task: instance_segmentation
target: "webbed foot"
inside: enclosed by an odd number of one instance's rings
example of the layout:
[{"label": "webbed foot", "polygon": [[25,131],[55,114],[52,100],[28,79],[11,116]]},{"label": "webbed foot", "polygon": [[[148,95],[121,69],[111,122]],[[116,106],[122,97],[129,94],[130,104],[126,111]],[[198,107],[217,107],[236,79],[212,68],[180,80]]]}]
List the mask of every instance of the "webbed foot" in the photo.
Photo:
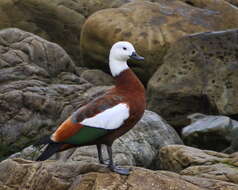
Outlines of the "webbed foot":
[{"label": "webbed foot", "polygon": [[131,170],[131,168],[124,168],[116,166],[112,165],[114,166],[110,165],[108,165],[108,166],[110,169],[112,171],[119,174],[124,175],[129,175]]}]

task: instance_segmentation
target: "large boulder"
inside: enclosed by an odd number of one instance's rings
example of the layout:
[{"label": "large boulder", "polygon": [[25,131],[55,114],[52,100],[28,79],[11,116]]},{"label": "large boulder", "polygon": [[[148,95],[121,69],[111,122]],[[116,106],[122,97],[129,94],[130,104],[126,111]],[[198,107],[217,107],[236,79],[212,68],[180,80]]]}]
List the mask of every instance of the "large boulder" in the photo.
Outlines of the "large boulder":
[{"label": "large boulder", "polygon": [[103,91],[107,87],[94,88],[93,85],[80,77],[81,69],[77,68],[65,51],[58,45],[47,41],[33,34],[17,29],[0,30],[0,121],[0,159],[10,154],[20,150],[26,146],[34,142],[41,137],[49,133],[71,113],[83,104],[91,99],[99,93]]},{"label": "large boulder", "polygon": [[229,115],[233,116],[238,114],[238,103],[235,96],[238,94],[238,77],[237,73],[238,69],[237,65],[238,31],[237,29],[224,31],[201,33],[187,36],[176,42],[169,50],[164,60],[164,64],[158,69],[149,82],[147,92],[149,109],[158,113],[165,118],[168,122],[174,126],[183,126],[189,124],[189,120],[187,119],[187,115],[198,112],[200,113],[209,114]]},{"label": "large boulder", "polygon": [[[113,43],[120,40],[124,40],[132,42],[140,54],[145,57],[145,61],[133,65],[133,68],[143,82],[146,83],[157,68],[157,67],[163,63],[163,58],[169,46],[178,39],[188,34],[199,32],[209,31],[233,28],[238,26],[238,11],[235,7],[228,3],[224,4],[229,8],[223,10],[221,9],[216,10],[217,6],[202,9],[185,3],[178,0],[158,0],[155,2],[136,2],[125,4],[118,8],[107,9],[99,11],[89,17],[85,23],[82,30],[80,47],[81,46],[83,65],[92,68],[102,69],[107,71],[108,54],[109,50]],[[219,1],[221,5],[225,3],[223,1]]]},{"label": "large boulder", "polygon": [[238,122],[229,118],[229,117],[225,116],[203,115],[205,114],[194,113],[196,114],[188,115],[189,119],[191,119],[192,123],[184,128],[183,128],[182,132],[182,136],[184,140],[186,145],[206,149],[218,151],[223,151],[228,153],[232,153],[238,151]]},{"label": "large boulder", "polygon": [[[180,138],[177,134],[175,130],[164,121],[160,116],[155,113],[146,110],[142,118],[133,129],[114,142],[113,147],[113,154],[115,163],[121,165],[132,165],[141,166],[154,169],[159,168],[159,163],[157,158],[161,148],[167,145],[176,144],[184,144]],[[59,155],[54,156],[50,159],[57,159],[69,162],[72,161],[77,161],[98,162],[96,146],[90,146],[88,147],[83,147],[71,150],[64,152]],[[35,159],[39,154],[34,147],[30,146],[19,153],[13,155],[10,157],[19,157],[27,159]],[[107,155],[105,150],[104,155]]]}]

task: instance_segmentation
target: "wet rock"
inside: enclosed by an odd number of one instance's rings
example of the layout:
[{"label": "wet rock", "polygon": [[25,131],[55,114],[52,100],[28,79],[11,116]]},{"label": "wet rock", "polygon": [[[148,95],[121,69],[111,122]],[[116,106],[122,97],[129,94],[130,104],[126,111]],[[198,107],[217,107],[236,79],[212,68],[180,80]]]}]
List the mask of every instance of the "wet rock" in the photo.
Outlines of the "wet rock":
[{"label": "wet rock", "polygon": [[79,70],[72,61],[65,51],[58,45],[47,41],[33,34],[17,29],[0,30],[0,121],[0,152],[1,158],[18,151],[36,141],[41,137],[51,132],[71,113],[83,104],[93,98],[95,94],[103,93],[105,88],[99,88],[95,89],[92,84],[86,81],[80,77]]},{"label": "wet rock", "polygon": [[189,120],[187,119],[187,115],[198,112],[200,113],[212,115],[237,115],[238,111],[238,105],[235,94],[238,94],[237,57],[237,38],[238,32],[235,28],[235,30],[201,33],[188,36],[181,39],[175,43],[173,47],[170,48],[164,60],[164,64],[160,67],[149,81],[147,93],[149,109],[158,113],[162,116],[172,125],[176,127],[181,127],[189,124]]},{"label": "wet rock", "polygon": [[206,8],[203,9],[195,7],[177,0],[161,0],[154,2],[134,2],[125,4],[118,8],[107,9],[99,11],[89,17],[85,23],[82,30],[81,41],[82,58],[83,60],[82,65],[87,67],[101,69],[108,71],[107,65],[108,59],[108,51],[114,42],[121,40],[129,41],[133,43],[140,54],[145,57],[145,61],[141,62],[136,62],[131,61],[134,70],[143,82],[145,85],[155,71],[163,62],[163,58],[170,44],[174,42],[183,36],[194,33],[226,29],[237,27],[238,19],[238,12],[236,8],[230,4],[227,5],[230,9],[216,10],[215,7],[210,9]]},{"label": "wet rock", "polygon": [[192,121],[192,123],[184,128],[183,127],[182,134],[182,135],[186,145],[187,145],[204,149],[206,149],[218,151],[223,151],[228,153],[232,153],[238,150],[237,141],[238,143],[238,122],[229,118],[230,117],[224,116],[216,116],[200,114],[196,113],[198,114],[193,114],[188,116]]}]

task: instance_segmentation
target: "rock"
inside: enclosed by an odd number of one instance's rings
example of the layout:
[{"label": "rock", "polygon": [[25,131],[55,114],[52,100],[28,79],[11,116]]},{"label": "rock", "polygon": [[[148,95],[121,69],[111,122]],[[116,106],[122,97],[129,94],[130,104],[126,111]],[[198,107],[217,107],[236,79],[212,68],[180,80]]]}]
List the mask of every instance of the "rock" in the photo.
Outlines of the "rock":
[{"label": "rock", "polygon": [[70,0],[22,0],[18,1],[12,0],[1,0],[0,5],[0,29],[3,29],[11,27],[15,27],[35,34],[45,39],[56,43],[62,46],[67,52],[72,57],[76,64],[79,64],[80,60],[80,36],[82,24],[84,23],[86,17],[95,12],[102,9],[114,7],[117,7],[129,1],[129,0]]},{"label": "rock", "polygon": [[164,60],[164,64],[158,69],[149,82],[147,91],[148,103],[148,109],[149,109],[158,113],[162,116],[172,125],[176,127],[187,125],[189,124],[189,120],[187,119],[187,115],[198,112],[200,113],[212,115],[236,115],[238,112],[238,103],[235,94],[238,94],[237,57],[237,38],[238,30],[231,30],[216,32],[209,32],[196,34],[184,37],[175,43],[169,50]]},{"label": "rock", "polygon": [[[91,68],[101,69],[108,72],[107,64],[108,60],[108,51],[114,42],[121,40],[129,41],[133,43],[138,51],[138,53],[145,57],[145,61],[133,63],[133,68],[141,80],[146,84],[149,79],[156,70],[158,66],[163,63],[163,58],[166,53],[169,46],[174,42],[183,36],[194,33],[201,32],[234,28],[238,26],[238,10],[232,5],[227,3],[227,9],[222,10],[216,7],[202,9],[197,7],[192,6],[177,0],[159,0],[155,2],[136,2],[125,4],[118,8],[107,9],[99,11],[89,17],[83,25],[80,44],[82,53],[82,65]],[[224,4],[220,3],[220,8]]]},{"label": "rock", "polygon": [[184,175],[213,179],[220,180],[233,183],[238,184],[238,161],[237,163],[238,158],[238,154],[231,154],[231,155],[215,152],[213,151],[201,150],[194,148],[181,145],[168,145],[170,146],[163,147],[160,152],[161,167],[168,170],[173,171],[179,172],[179,174]]},{"label": "rock", "polygon": [[209,165],[224,161],[225,159],[229,158],[229,154],[219,153],[214,151],[202,150],[182,145],[168,145],[161,149],[159,157],[161,161],[161,168],[167,170],[179,172],[184,169],[192,165]]},{"label": "rock", "polygon": [[11,27],[15,27],[35,34],[43,38],[56,43],[60,45],[70,54],[77,64],[80,59],[80,52],[79,48],[80,34],[82,25],[85,20],[84,16],[81,12],[77,10],[79,0],[78,1],[70,0],[26,0],[17,1],[13,0],[2,0],[0,3],[0,29],[3,29]]},{"label": "rock", "polygon": [[182,175],[176,174],[172,172],[164,171],[161,172],[161,173],[169,177],[172,177],[181,179],[198,186],[204,189],[205,190],[236,190],[238,186],[237,184],[232,183],[220,180],[211,179],[202,177],[191,176],[187,175]]},{"label": "rock", "polygon": [[117,189],[124,190],[128,189],[133,190],[163,190],[167,189],[174,190],[206,190],[204,189],[213,190],[236,190],[238,186],[235,184],[217,180],[181,175],[166,171],[153,171],[141,168],[133,167],[129,176],[122,176],[118,174],[110,172],[105,166],[91,163],[81,162],[73,162],[67,163],[59,161],[55,162],[56,161],[35,162],[19,159],[9,159],[0,163],[0,189],[9,190],[18,190],[19,188],[23,190],[52,190],[50,189],[59,190],[91,190],[95,189],[99,190],[112,189]]},{"label": "rock", "polygon": [[0,31],[0,121],[0,157],[1,159],[35,142],[41,137],[52,132],[58,124],[68,117],[71,113],[83,104],[93,98],[97,94],[103,93],[106,88],[100,87],[94,88],[93,85],[81,78],[78,69],[63,49],[59,46],[30,33],[17,29],[8,29]]},{"label": "rock", "polygon": [[[145,111],[143,118],[139,121],[135,127],[117,140],[115,142],[113,145],[113,150],[114,160],[116,164],[123,165],[133,165],[142,166],[148,168],[159,168],[159,162],[155,159],[159,153],[160,148],[167,145],[174,144],[184,144],[180,138],[177,134],[175,130],[170,126],[158,115],[150,111]],[[98,162],[96,146],[88,146],[70,150],[59,154],[50,159],[58,159],[69,162],[75,161]],[[27,159],[36,159],[39,154],[36,149],[31,146],[21,152],[13,155],[10,157],[19,157]],[[105,150],[104,154],[107,155]],[[106,156],[105,159],[108,157]]]},{"label": "rock", "polygon": [[124,4],[133,1],[137,1],[135,0],[76,0],[76,1],[69,2],[66,0],[63,1],[64,4],[73,8],[72,4],[72,2],[74,2],[74,7],[76,3],[76,7],[78,7],[73,9],[75,9],[86,17],[87,17],[96,12],[103,9],[109,8],[113,8],[118,7]]},{"label": "rock", "polygon": [[103,171],[108,171],[108,169],[102,166],[96,164],[78,163],[67,163],[47,161],[45,162],[34,162],[20,159],[12,160],[8,159],[0,163],[0,189],[13,190],[21,189],[34,190],[52,190],[50,189],[59,190],[68,190],[75,179],[81,174],[89,172],[98,171],[98,172]]},{"label": "rock", "polygon": [[231,3],[231,4],[236,6],[237,8],[238,6],[238,1],[236,0],[225,0],[230,3]]},{"label": "rock", "polygon": [[[200,8],[205,8],[218,10],[220,9],[222,11],[226,10],[226,9],[234,10],[231,5],[235,5],[236,6],[238,5],[238,1],[236,0],[217,0],[219,1],[215,0],[179,0],[186,3],[192,6]],[[227,11],[226,13],[228,14],[228,10]]]},{"label": "rock", "polygon": [[88,81],[92,84],[96,86],[103,85],[112,85],[114,84],[114,80],[111,75],[107,74],[100,70],[85,70],[80,76],[87,81]]},{"label": "rock", "polygon": [[187,182],[178,178],[170,177],[167,176],[158,172],[155,172],[143,169],[135,168],[128,178],[126,178],[115,173],[111,174],[103,173],[90,173],[85,175],[79,180],[79,184],[74,186],[69,190],[91,190],[96,189],[100,190],[107,189],[120,189],[124,190],[128,189],[133,190],[163,190],[167,189],[174,190],[178,189],[179,190],[188,190],[186,189],[195,190],[202,190],[202,188]]},{"label": "rock", "polygon": [[232,153],[236,151],[238,151],[238,143],[237,145],[238,139],[237,140],[238,134],[238,122],[229,118],[230,117],[224,116],[215,116],[209,115],[209,116],[201,114],[191,114],[193,115],[189,115],[189,117],[192,121],[192,123],[184,128],[183,128],[182,132],[182,136],[184,140],[186,145],[187,145],[204,149],[206,149],[218,151],[224,151],[228,153]]}]

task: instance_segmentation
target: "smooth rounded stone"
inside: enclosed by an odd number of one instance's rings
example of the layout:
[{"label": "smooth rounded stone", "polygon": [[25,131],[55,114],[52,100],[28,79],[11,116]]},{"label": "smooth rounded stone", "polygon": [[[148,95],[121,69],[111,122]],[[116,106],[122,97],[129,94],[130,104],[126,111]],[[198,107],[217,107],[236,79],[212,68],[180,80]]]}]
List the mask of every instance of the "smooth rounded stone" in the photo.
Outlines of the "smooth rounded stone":
[{"label": "smooth rounded stone", "polygon": [[[135,127],[117,140],[115,142],[113,145],[113,154],[115,163],[119,165],[131,165],[142,166],[148,168],[159,168],[159,164],[160,164],[156,158],[159,153],[161,147],[172,144],[184,144],[174,129],[170,126],[158,115],[150,111],[146,110],[144,115],[141,120],[137,123]],[[51,157],[51,159],[57,159],[62,160],[68,162],[73,161],[77,161],[98,162],[97,151],[96,146],[88,146],[84,147],[72,149]],[[20,153],[14,155],[11,157],[20,157],[30,159],[36,159],[39,154],[39,150],[33,149],[30,147]],[[108,158],[106,148],[104,148],[104,155],[106,161]],[[24,153],[29,151],[29,154]]]},{"label": "smooth rounded stone", "polygon": [[223,151],[229,153],[238,151],[238,121],[233,120],[226,116],[217,116],[200,114],[196,113],[188,116],[189,119],[191,119],[192,123],[184,128],[183,128],[182,132],[182,136],[186,145],[206,149],[218,151]]},{"label": "smooth rounded stone", "polygon": [[92,84],[81,78],[78,73],[78,69],[65,51],[58,45],[47,41],[33,34],[17,29],[0,30],[0,122],[0,160],[13,153],[21,150],[25,147],[35,142],[41,137],[50,133],[76,109],[90,100],[97,94],[103,93],[106,89],[98,87],[94,88]]},{"label": "smooth rounded stone", "polygon": [[[155,2],[143,1],[124,4],[120,7],[102,10],[95,13],[88,18],[85,22],[82,29],[80,46],[82,55],[82,65],[90,68],[108,71],[107,65],[108,61],[108,52],[114,42],[122,40],[130,41],[135,46],[138,51],[138,53],[145,57],[145,61],[138,62],[130,61],[132,63],[133,69],[145,85],[149,79],[159,66],[163,64],[163,58],[171,44],[178,40],[183,36],[193,33],[226,29],[238,27],[238,10],[229,3],[227,9],[222,10],[222,2],[220,6],[213,5],[213,9],[195,7],[178,0],[158,0]],[[233,13],[232,18],[229,16],[231,11]],[[217,4],[214,0],[213,4]]]},{"label": "smooth rounded stone", "polygon": [[238,69],[237,64],[237,44],[238,29],[230,30],[215,32],[209,32],[190,35],[178,40],[168,51],[164,59],[164,64],[160,67],[149,81],[147,90],[148,104],[148,108],[164,117],[173,127],[182,127],[189,124],[189,119],[187,119],[187,115],[194,113],[200,113],[212,115],[237,115],[238,111],[238,103],[235,94],[238,94],[238,77],[237,73]]}]

